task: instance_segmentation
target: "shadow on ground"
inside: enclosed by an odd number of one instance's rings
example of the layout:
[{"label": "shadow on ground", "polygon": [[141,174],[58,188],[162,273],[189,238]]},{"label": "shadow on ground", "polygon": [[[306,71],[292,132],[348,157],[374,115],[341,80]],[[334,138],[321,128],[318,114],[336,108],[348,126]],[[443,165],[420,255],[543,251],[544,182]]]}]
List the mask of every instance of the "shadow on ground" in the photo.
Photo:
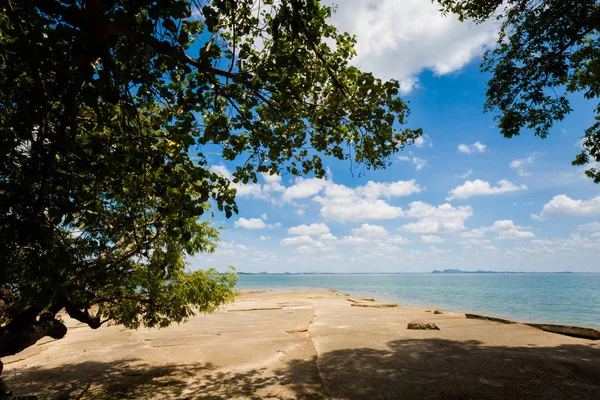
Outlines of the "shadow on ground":
[{"label": "shadow on ground", "polygon": [[[366,348],[337,350],[322,354],[317,361],[326,397],[338,399],[591,399],[600,399],[600,346],[566,345],[555,347],[489,347],[475,341],[455,341],[432,339],[400,340],[389,342],[385,350]],[[151,399],[219,399],[242,398],[258,399],[307,398],[322,398],[320,383],[315,387],[316,367],[314,361],[293,361],[281,370],[255,369],[243,372],[218,373],[212,365],[176,365],[154,366],[146,365],[137,360],[122,360],[114,363],[88,362],[54,368],[25,368],[11,371],[5,376],[8,385],[18,394],[37,393],[43,398],[82,399],[134,398]]]},{"label": "shadow on ground", "polygon": [[388,350],[377,350],[366,348],[333,351],[325,354],[320,359],[319,364],[328,395],[335,398],[362,399],[589,399],[600,399],[600,349],[581,345],[565,345],[557,347],[495,347],[483,346],[479,341],[455,341],[435,339],[397,340],[388,343]]}]

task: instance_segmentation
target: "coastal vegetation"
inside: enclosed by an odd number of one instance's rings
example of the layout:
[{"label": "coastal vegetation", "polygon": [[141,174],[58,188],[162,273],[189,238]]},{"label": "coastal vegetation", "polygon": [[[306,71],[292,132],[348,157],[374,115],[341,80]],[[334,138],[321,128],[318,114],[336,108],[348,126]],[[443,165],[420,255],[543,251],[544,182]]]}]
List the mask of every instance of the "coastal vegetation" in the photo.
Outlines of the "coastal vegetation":
[{"label": "coastal vegetation", "polygon": [[66,0],[22,1],[2,0],[0,11],[0,263],[0,358],[17,353],[45,336],[61,339],[67,330],[58,312],[63,311],[94,329],[110,322],[130,327],[160,327],[185,320],[196,312],[208,312],[233,299],[236,274],[186,270],[185,257],[215,250],[219,230],[211,223],[215,208],[229,217],[238,211],[230,180],[211,167],[211,154],[217,152],[222,159],[238,163],[232,182],[256,182],[258,174],[324,175],[323,154],[371,169],[387,167],[390,156],[418,138],[422,131],[405,128],[408,107],[399,96],[399,82],[384,81],[347,64],[354,54],[355,39],[326,23],[332,10],[315,0],[264,1],[257,7],[254,1],[126,0]]}]

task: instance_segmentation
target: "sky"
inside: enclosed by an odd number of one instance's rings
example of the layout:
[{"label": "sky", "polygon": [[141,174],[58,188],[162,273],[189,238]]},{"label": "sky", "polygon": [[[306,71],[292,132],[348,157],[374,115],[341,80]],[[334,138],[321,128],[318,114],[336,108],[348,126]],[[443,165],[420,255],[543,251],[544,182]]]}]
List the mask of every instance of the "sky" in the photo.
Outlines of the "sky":
[{"label": "sky", "polygon": [[[231,265],[241,272],[430,272],[435,269],[458,268],[463,270],[600,272],[600,187],[584,176],[584,169],[571,166],[586,128],[594,123],[593,105],[579,97],[572,97],[573,112],[564,120],[555,124],[548,138],[543,140],[528,132],[511,139],[503,138],[493,120],[493,114],[482,112],[488,76],[479,71],[480,55],[495,42],[497,27],[494,23],[478,25],[458,22],[454,17],[442,17],[430,1],[416,0],[347,0],[339,3],[331,21],[338,29],[357,35],[357,56],[352,63],[380,78],[400,80],[403,96],[410,106],[409,127],[423,129],[423,137],[393,157],[391,168],[375,171],[352,171],[347,161],[323,159],[328,171],[327,179],[299,178],[291,176],[262,176],[257,184],[237,186],[239,214],[229,219],[217,212],[215,224],[225,228],[221,233],[222,242],[214,253],[197,255],[189,261],[191,269],[216,268],[222,271]],[[234,167],[215,157],[212,168],[227,176]]]}]

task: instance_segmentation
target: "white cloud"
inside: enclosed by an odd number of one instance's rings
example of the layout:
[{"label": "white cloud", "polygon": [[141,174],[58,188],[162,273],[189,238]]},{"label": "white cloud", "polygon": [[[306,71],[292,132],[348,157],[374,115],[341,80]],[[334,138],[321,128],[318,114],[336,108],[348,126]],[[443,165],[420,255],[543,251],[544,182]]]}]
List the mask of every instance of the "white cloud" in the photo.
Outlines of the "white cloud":
[{"label": "white cloud", "polygon": [[295,211],[296,215],[301,216],[305,215],[306,211],[304,210],[305,209],[299,208]]},{"label": "white cloud", "polygon": [[438,6],[428,1],[418,0],[405,0],[400,2],[395,0],[346,0],[340,3],[332,18],[332,23],[341,30],[357,36],[356,50],[358,55],[352,62],[365,71],[373,72],[378,77],[399,79],[403,92],[409,92],[417,82],[417,76],[423,69],[429,69],[440,75],[451,73],[460,69],[481,53],[484,47],[495,42],[497,28],[491,23],[478,24],[460,23],[454,15],[444,17],[438,10]]},{"label": "white cloud", "polygon": [[575,200],[563,194],[561,194],[556,196],[543,206],[543,208],[539,215],[533,214],[531,218],[541,220],[551,216],[575,216],[579,217],[594,216],[600,216],[600,195],[597,196],[588,200]]},{"label": "white cloud", "polygon": [[321,205],[320,215],[324,218],[341,222],[360,222],[374,220],[393,219],[403,215],[402,209],[391,205],[379,198],[399,197],[421,192],[422,188],[413,180],[388,183],[370,181],[365,185],[353,189],[343,185],[333,184],[327,186],[323,196],[318,196],[313,199]]},{"label": "white cloud", "polygon": [[329,232],[327,233],[326,233],[319,235],[319,240],[327,242],[334,242],[338,240],[338,238],[331,233]]},{"label": "white cloud", "polygon": [[426,243],[443,243],[445,240],[442,238],[438,236],[434,235],[422,235],[421,238],[421,242]]},{"label": "white cloud", "polygon": [[429,135],[425,134],[421,135],[423,136],[420,136],[416,139],[415,139],[414,143],[417,148],[429,147],[429,148],[433,147],[433,143]]},{"label": "white cloud", "polygon": [[322,223],[315,223],[310,225],[303,224],[298,226],[292,227],[288,229],[288,234],[293,235],[308,235],[308,236],[325,234],[331,232],[328,226]]},{"label": "white cloud", "polygon": [[317,194],[325,187],[329,184],[328,180],[315,178],[305,179],[300,177],[296,179],[295,184],[285,189],[282,198],[285,202],[290,202],[295,199],[307,198],[313,196]]},{"label": "white cloud", "polygon": [[396,235],[392,235],[382,226],[365,223],[359,227],[351,229],[351,235],[346,236],[342,239],[342,243],[357,245],[367,245],[372,248],[376,247],[379,248],[387,246],[389,247],[396,244],[403,244],[410,243],[409,239]]},{"label": "white cloud", "polygon": [[271,240],[270,239],[270,237],[268,236],[260,236],[260,240],[263,241]]},{"label": "white cloud", "polygon": [[315,242],[316,241],[309,236],[305,235],[301,236],[299,236],[281,239],[280,243],[283,245],[307,245],[314,244]]},{"label": "white cloud", "polygon": [[365,186],[358,186],[355,190],[359,195],[368,198],[372,198],[387,197],[385,198],[407,196],[416,193],[420,193],[423,189],[415,182],[417,180],[413,179],[408,181],[398,181],[389,183],[369,181]]},{"label": "white cloud", "polygon": [[281,176],[277,175],[270,175],[265,173],[259,174],[264,184],[252,183],[245,184],[239,183],[234,183],[232,173],[223,165],[221,164],[210,167],[213,171],[222,175],[230,181],[230,187],[237,189],[236,190],[236,195],[240,197],[252,197],[262,199],[271,199],[274,192],[283,192],[285,188],[281,183]]},{"label": "white cloud", "polygon": [[473,174],[473,170],[472,169],[468,169],[465,173],[461,174],[460,174],[455,175],[456,177],[461,179],[465,179],[472,175]]},{"label": "white cloud", "polygon": [[266,228],[267,226],[263,220],[259,218],[253,218],[247,219],[242,217],[238,219],[238,220],[234,222],[234,226],[244,228],[250,230],[258,230]]},{"label": "white cloud", "polygon": [[285,238],[280,241],[280,245],[285,245],[296,246],[296,251],[303,253],[313,253],[317,251],[324,252],[331,252],[335,251],[335,246],[332,244],[338,239],[329,233],[320,236],[319,241],[307,235],[298,236]]},{"label": "white cloud", "polygon": [[265,213],[261,214],[261,218],[266,221],[268,218],[267,219],[267,215],[268,214]]},{"label": "white cloud", "polygon": [[406,156],[399,156],[397,160],[409,162],[411,165],[415,167],[416,171],[420,171],[423,168],[428,165],[427,160],[414,156],[410,157]]},{"label": "white cloud", "polygon": [[592,223],[587,223],[579,225],[578,225],[576,229],[583,232],[595,232],[600,231],[600,222],[590,222]]},{"label": "white cloud", "polygon": [[469,145],[467,144],[462,144],[458,145],[458,151],[465,154],[480,153],[486,152],[485,151],[487,147],[487,146],[479,142],[475,142],[475,143]]},{"label": "white cloud", "polygon": [[485,239],[474,239],[472,238],[464,241],[460,241],[459,244],[469,248],[473,246],[485,246],[490,244],[491,243],[489,240]]},{"label": "white cloud", "polygon": [[499,239],[511,240],[530,239],[534,238],[535,234],[529,230],[531,228],[515,225],[512,220],[497,220],[492,226],[477,228],[461,234],[462,237],[471,238],[479,238],[484,237],[487,232],[491,232],[496,233],[496,238]]},{"label": "white cloud", "polygon": [[511,192],[528,189],[526,185],[522,185],[518,186],[506,180],[500,180],[497,187],[492,187],[489,182],[477,179],[473,181],[467,181],[462,185],[455,188],[450,191],[450,196],[446,198],[449,201],[457,199],[466,199],[475,196],[498,194]]},{"label": "white cloud", "polygon": [[441,232],[454,232],[465,229],[464,223],[466,219],[473,215],[473,209],[469,206],[464,206],[454,207],[449,204],[444,204],[437,207],[431,205],[420,201],[409,203],[409,210],[405,212],[405,217],[412,218],[419,218],[417,222],[406,224],[400,227],[402,230],[415,233],[430,234]]},{"label": "white cloud", "polygon": [[345,236],[342,240],[343,243],[352,244],[356,245],[365,244],[369,242],[370,241],[366,238],[357,236]]},{"label": "white cloud", "polygon": [[352,235],[362,237],[383,237],[389,234],[387,230],[383,227],[378,225],[373,225],[366,223],[361,225],[361,226],[357,228],[353,228],[351,231]]},{"label": "white cloud", "polygon": [[583,236],[578,233],[572,233],[566,238],[562,238],[551,240],[546,239],[542,240],[532,240],[531,243],[534,247],[533,251],[540,255],[555,257],[556,254],[564,255],[566,254],[570,257],[574,254],[580,255],[598,253],[600,247],[599,246],[598,236],[593,235],[589,236]]},{"label": "white cloud", "polygon": [[510,162],[509,165],[510,168],[516,170],[519,176],[528,176],[532,174],[526,170],[527,165],[532,165],[538,153],[531,153],[527,158],[521,159],[516,159]]}]

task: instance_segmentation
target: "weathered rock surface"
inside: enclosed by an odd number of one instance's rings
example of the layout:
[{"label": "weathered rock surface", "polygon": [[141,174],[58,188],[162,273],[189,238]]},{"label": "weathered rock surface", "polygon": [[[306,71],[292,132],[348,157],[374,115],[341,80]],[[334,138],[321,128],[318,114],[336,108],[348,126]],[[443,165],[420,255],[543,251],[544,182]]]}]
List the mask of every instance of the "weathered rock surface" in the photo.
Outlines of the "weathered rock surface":
[{"label": "weathered rock surface", "polygon": [[593,329],[574,326],[559,325],[551,324],[543,324],[527,323],[526,325],[534,327],[545,331],[574,337],[587,339],[594,340],[600,340],[600,330]]},{"label": "weathered rock surface", "polygon": [[399,306],[395,303],[388,303],[370,302],[360,303],[356,302],[358,303],[352,303],[351,306],[358,307],[380,308],[387,308],[395,307]]},{"label": "weathered rock surface", "polygon": [[437,324],[428,322],[409,322],[407,326],[407,329],[416,330],[440,330],[440,329]]},{"label": "weathered rock surface", "polygon": [[[2,377],[15,395],[38,395],[40,399],[112,400],[117,399],[229,399],[236,400],[249,399],[428,400],[451,399],[563,399],[600,400],[600,342],[550,333],[524,324],[503,324],[465,318],[463,313],[446,312],[442,315],[426,314],[422,308],[399,307],[371,308],[351,308],[345,296],[326,291],[300,292],[269,291],[262,293],[243,293],[234,303],[212,314],[194,316],[186,323],[167,328],[131,330],[116,325],[93,330],[64,318],[70,330],[65,338],[57,341],[42,341],[17,355],[3,359],[5,370]],[[436,323],[440,330],[406,330],[408,322]]]},{"label": "weathered rock surface", "polygon": [[517,322],[505,319],[487,316],[480,315],[476,314],[467,314],[469,313],[465,314],[465,315],[467,319],[477,319],[484,320],[501,323],[506,324],[513,324],[517,323]]}]

